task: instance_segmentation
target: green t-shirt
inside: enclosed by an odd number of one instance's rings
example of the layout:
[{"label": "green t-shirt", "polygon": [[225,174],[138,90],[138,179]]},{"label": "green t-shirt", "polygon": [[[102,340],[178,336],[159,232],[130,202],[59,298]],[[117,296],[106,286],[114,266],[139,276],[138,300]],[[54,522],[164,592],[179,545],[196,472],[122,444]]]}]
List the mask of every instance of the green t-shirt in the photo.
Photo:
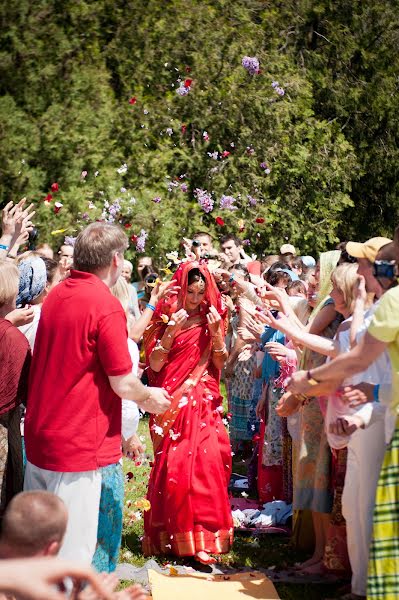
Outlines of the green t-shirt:
[{"label": "green t-shirt", "polygon": [[392,374],[392,404],[391,409],[398,414],[399,400],[399,285],[383,295],[368,327],[368,333],[378,340],[386,343],[391,362]]}]

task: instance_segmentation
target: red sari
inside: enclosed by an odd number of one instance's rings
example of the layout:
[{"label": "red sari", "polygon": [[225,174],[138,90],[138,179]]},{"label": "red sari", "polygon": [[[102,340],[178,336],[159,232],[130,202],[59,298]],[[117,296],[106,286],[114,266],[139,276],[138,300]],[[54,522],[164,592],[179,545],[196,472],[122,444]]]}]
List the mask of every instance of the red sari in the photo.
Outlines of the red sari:
[{"label": "red sari", "polygon": [[147,360],[156,343],[162,336],[166,326],[160,318],[162,313],[169,315],[184,305],[188,271],[192,268],[200,268],[206,278],[206,299],[199,315],[189,317],[184,327],[175,337],[166,363],[158,374],[148,368],[149,385],[165,387],[173,397],[171,407],[166,413],[151,418],[151,432],[154,448],[154,463],[151,473],[147,497],[152,507],[145,515],[145,534],[143,542],[143,554],[174,554],[178,556],[192,556],[201,551],[212,553],[224,553],[229,551],[233,537],[233,526],[227,488],[231,474],[231,450],[228,436],[222,420],[221,407],[222,400],[219,387],[220,372],[213,365],[211,359],[211,338],[208,330],[206,316],[210,302],[222,313],[221,305],[216,286],[206,267],[197,263],[187,263],[178,268],[174,278],[181,287],[178,302],[164,302],[156,312],[145,337]]}]

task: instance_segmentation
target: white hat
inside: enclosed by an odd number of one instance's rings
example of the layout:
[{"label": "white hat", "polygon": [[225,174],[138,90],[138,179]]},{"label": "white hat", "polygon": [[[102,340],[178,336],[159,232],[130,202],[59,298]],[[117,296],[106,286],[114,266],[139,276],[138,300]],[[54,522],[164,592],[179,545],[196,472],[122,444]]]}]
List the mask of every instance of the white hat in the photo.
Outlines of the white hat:
[{"label": "white hat", "polygon": [[309,268],[311,267],[315,267],[316,265],[316,261],[313,256],[308,255],[304,255],[306,256],[301,256],[301,259],[304,265]]},{"label": "white hat", "polygon": [[291,254],[296,255],[296,251],[294,246],[291,244],[283,244],[280,249],[280,254],[282,255],[287,254]]}]

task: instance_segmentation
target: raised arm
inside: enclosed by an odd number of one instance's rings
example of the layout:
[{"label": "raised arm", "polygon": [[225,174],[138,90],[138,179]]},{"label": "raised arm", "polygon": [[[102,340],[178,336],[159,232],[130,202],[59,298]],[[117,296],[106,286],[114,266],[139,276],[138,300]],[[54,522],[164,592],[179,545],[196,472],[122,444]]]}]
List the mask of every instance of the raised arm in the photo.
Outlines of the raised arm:
[{"label": "raised arm", "polygon": [[149,302],[143,312],[130,328],[129,337],[137,343],[139,342],[143,335],[145,330],[151,321],[154,309],[162,298],[168,295],[175,294],[179,291],[180,287],[174,285],[174,281],[162,283],[158,282],[152,291]]}]

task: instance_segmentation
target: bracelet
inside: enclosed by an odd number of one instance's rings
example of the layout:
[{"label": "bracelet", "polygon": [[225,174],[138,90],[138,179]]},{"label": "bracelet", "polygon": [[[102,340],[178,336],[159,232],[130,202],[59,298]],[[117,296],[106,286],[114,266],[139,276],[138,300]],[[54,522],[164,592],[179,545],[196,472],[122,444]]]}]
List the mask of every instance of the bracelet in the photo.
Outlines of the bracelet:
[{"label": "bracelet", "polygon": [[146,306],[146,308],[148,308],[153,311],[157,310],[155,309],[157,308],[153,305],[149,303],[147,303]]},{"label": "bracelet", "polygon": [[307,379],[309,384],[312,386],[319,385],[317,384],[321,383],[321,382],[312,377],[311,372],[312,371],[308,370],[306,376],[307,374]]},{"label": "bracelet", "polygon": [[223,347],[218,349],[212,348],[212,352],[215,353],[225,353],[227,350],[225,343]]},{"label": "bracelet", "polygon": [[380,385],[378,384],[379,385],[375,385],[373,389],[373,398],[374,402],[379,402],[379,391]]},{"label": "bracelet", "polygon": [[168,354],[170,350],[170,348],[168,349],[164,347],[159,343],[154,349],[155,351],[159,350],[161,352],[165,354]]},{"label": "bracelet", "polygon": [[1,244],[0,245],[0,249],[3,250],[8,250],[9,248],[9,246]]}]

